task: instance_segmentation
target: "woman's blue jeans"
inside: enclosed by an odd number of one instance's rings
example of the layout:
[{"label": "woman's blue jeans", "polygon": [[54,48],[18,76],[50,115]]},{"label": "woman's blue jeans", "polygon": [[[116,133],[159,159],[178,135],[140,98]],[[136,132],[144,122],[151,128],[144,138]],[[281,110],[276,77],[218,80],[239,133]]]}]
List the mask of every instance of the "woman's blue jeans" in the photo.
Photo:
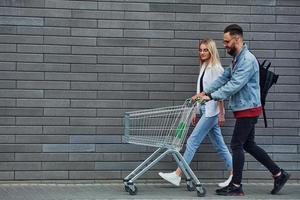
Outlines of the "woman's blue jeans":
[{"label": "woman's blue jeans", "polygon": [[205,117],[205,106],[201,106],[201,109],[202,115],[195,127],[193,131],[189,137],[187,141],[186,148],[183,156],[185,160],[188,164],[190,164],[197,150],[207,134],[209,138],[221,159],[225,162],[225,166],[228,171],[232,170],[232,157],[227,146],[226,145],[223,138],[220,127],[218,124],[218,115],[211,117]]}]

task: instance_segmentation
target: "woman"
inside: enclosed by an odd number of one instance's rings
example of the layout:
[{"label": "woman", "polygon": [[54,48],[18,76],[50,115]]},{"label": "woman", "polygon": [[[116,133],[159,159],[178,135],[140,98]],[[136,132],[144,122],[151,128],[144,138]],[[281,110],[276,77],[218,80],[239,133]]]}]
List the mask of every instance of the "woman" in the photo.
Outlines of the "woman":
[{"label": "woman", "polygon": [[[207,134],[209,138],[221,159],[225,161],[225,166],[229,173],[229,178],[225,182],[217,184],[221,187],[224,187],[228,185],[232,178],[232,158],[230,153],[224,141],[221,131],[220,126],[224,125],[225,119],[224,115],[225,113],[224,104],[223,100],[218,102],[213,100],[208,102],[204,105],[198,104],[196,107],[196,112],[194,112],[192,120],[192,124],[196,126],[191,134],[187,140],[186,149],[183,156],[187,163],[190,164],[199,146]],[[224,70],[220,64],[219,55],[216,46],[215,42],[211,39],[205,39],[199,42],[199,51],[200,67],[200,71],[197,83],[197,94],[201,92],[210,84],[215,80],[222,74]],[[177,186],[181,185],[180,184],[182,173],[181,169],[178,167],[175,172],[168,173],[164,173],[160,172],[159,175],[164,179]],[[196,123],[196,114],[201,113],[202,115],[197,124]],[[195,101],[196,95],[193,98]]]}]

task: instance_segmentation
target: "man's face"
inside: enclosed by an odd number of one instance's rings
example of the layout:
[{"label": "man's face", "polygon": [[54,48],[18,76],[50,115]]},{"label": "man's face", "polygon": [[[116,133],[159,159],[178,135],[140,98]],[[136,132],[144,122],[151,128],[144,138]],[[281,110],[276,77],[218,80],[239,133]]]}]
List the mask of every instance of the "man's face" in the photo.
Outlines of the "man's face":
[{"label": "man's face", "polygon": [[231,36],[229,32],[225,33],[224,32],[224,37],[223,41],[224,47],[229,55],[234,56],[235,56],[237,51],[236,44],[237,40],[236,36]]}]

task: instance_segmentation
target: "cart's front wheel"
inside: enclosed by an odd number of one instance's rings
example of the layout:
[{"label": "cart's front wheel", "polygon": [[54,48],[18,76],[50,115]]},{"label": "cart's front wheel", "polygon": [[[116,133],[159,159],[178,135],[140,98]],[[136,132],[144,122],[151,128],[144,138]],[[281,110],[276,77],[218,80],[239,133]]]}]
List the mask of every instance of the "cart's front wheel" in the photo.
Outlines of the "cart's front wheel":
[{"label": "cart's front wheel", "polygon": [[137,194],[137,190],[138,190],[136,186],[134,184],[132,187],[126,186],[128,187],[128,191],[130,195],[136,195]]},{"label": "cart's front wheel", "polygon": [[196,187],[197,192],[197,196],[200,197],[204,197],[206,193],[206,189],[202,186],[198,186],[200,187]]}]

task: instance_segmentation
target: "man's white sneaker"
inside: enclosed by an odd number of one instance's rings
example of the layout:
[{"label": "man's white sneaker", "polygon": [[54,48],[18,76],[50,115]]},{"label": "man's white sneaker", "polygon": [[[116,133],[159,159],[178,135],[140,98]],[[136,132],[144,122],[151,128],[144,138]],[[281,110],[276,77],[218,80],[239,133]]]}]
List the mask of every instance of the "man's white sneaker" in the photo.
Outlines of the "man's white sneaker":
[{"label": "man's white sneaker", "polygon": [[181,181],[181,176],[178,176],[175,171],[174,172],[168,173],[164,173],[160,172],[158,173],[159,175],[160,176],[167,181],[171,183],[176,186],[179,186]]},{"label": "man's white sneaker", "polygon": [[231,174],[226,181],[218,184],[218,186],[222,188],[228,186],[231,181],[233,176]]}]

